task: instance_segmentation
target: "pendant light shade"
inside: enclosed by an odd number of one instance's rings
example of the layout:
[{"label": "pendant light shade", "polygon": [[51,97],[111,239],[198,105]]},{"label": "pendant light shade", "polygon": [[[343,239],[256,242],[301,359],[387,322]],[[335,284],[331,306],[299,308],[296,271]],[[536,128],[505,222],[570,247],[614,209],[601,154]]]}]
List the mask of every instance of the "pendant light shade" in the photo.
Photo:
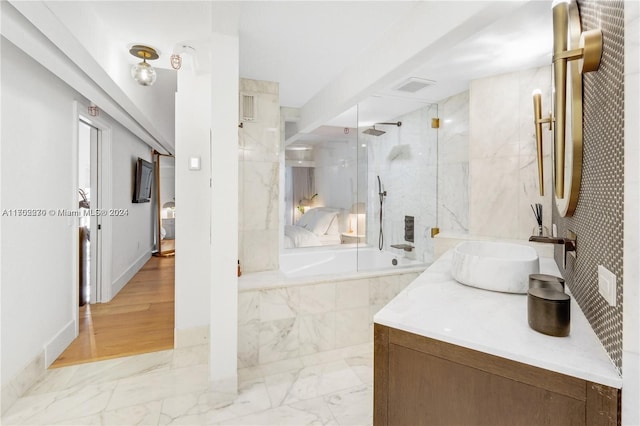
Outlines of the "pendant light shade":
[{"label": "pendant light shade", "polygon": [[134,79],[141,85],[146,86],[151,86],[155,82],[157,78],[157,74],[154,68],[143,59],[143,62],[133,65],[131,69],[131,74]]},{"label": "pendant light shade", "polygon": [[132,66],[131,71],[132,76],[140,85],[147,86],[153,85],[157,78],[157,74],[155,70],[147,61],[147,59],[152,60],[157,59],[159,56],[157,51],[150,47],[142,45],[133,45],[129,51],[133,56],[144,59],[143,61]]}]

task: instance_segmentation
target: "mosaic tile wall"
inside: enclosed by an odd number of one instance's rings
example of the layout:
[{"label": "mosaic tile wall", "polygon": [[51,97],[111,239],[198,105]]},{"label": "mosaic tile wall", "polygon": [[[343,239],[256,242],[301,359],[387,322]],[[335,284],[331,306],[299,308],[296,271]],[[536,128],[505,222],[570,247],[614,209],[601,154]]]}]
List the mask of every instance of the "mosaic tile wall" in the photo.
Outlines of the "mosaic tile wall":
[{"label": "mosaic tile wall", "polygon": [[[557,223],[559,235],[563,235],[569,229],[577,233],[577,259],[567,257],[567,268],[563,274],[574,296],[619,372],[622,366],[623,234],[624,198],[624,12],[624,1],[588,1],[578,0],[583,30],[601,27],[603,35],[603,54],[599,71],[586,74],[583,79],[584,111],[583,173],[578,205],[572,218],[560,218],[554,206],[553,223]],[[612,308],[598,293],[597,265],[602,265],[617,275],[617,304]],[[562,249],[557,245],[555,255],[558,265],[562,265]]]}]

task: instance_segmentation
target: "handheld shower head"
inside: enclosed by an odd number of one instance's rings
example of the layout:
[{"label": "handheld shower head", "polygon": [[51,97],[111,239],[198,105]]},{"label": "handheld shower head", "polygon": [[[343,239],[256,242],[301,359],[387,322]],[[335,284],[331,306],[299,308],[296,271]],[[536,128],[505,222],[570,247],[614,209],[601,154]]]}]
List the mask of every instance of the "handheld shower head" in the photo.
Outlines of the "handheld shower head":
[{"label": "handheld shower head", "polygon": [[387,192],[383,190],[383,186],[382,186],[380,177],[379,175],[377,176],[379,191],[379,193],[378,193],[382,201],[382,198],[387,196]]}]

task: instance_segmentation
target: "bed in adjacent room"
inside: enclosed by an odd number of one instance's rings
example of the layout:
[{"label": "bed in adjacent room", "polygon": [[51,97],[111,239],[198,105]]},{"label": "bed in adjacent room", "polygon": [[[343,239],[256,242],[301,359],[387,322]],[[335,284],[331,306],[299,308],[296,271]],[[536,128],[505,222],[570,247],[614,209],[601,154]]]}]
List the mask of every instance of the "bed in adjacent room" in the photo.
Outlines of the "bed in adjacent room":
[{"label": "bed in adjacent room", "polygon": [[308,247],[340,244],[340,227],[342,214],[340,209],[324,207],[319,207],[307,211],[298,221],[295,225],[286,225],[285,229],[284,248]]}]

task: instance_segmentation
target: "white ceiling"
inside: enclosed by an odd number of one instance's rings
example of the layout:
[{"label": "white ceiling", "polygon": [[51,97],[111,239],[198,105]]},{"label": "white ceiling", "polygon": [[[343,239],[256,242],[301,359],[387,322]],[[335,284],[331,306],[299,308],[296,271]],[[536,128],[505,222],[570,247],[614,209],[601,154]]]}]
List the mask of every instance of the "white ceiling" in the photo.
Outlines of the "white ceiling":
[{"label": "white ceiling", "polygon": [[[165,1],[84,1],[83,5],[87,16],[75,17],[73,2],[51,2],[49,7],[58,15],[65,14],[68,23],[70,19],[87,19],[108,32],[109,43],[125,52],[131,44],[147,44],[159,49],[162,55],[153,65],[169,69],[169,56],[185,41],[202,39],[225,23],[232,27],[237,20],[240,46],[240,77],[279,82],[281,106],[300,108],[337,78],[346,67],[355,65],[364,53],[374,51],[382,37],[393,40],[392,26],[406,20],[421,2],[411,1]],[[351,127],[377,121],[387,121],[402,114],[467,89],[470,81],[481,77],[550,64],[552,46],[550,1],[546,0],[516,1],[518,6],[508,15],[475,32],[465,40],[431,56],[382,90],[370,94],[370,98],[361,103],[360,115],[353,109],[325,123],[332,126]],[[435,85],[412,95],[391,90],[408,77],[417,77],[436,81]],[[471,4],[464,1],[426,1],[447,6],[447,12],[437,19],[454,22],[456,11]],[[137,61],[131,56],[130,63]]]},{"label": "white ceiling", "polygon": [[[300,107],[338,75],[341,70],[392,24],[416,4],[410,1],[240,1],[235,3],[239,10],[240,57],[240,76],[246,78],[279,82],[281,106]],[[100,1],[88,3],[94,7],[95,14],[110,31],[109,37],[124,50],[136,43],[149,45],[161,51],[161,58],[153,65],[169,69],[169,58],[176,45],[183,41],[204,38],[212,31],[212,3],[205,1]],[[131,56],[131,64],[137,61]]]}]

